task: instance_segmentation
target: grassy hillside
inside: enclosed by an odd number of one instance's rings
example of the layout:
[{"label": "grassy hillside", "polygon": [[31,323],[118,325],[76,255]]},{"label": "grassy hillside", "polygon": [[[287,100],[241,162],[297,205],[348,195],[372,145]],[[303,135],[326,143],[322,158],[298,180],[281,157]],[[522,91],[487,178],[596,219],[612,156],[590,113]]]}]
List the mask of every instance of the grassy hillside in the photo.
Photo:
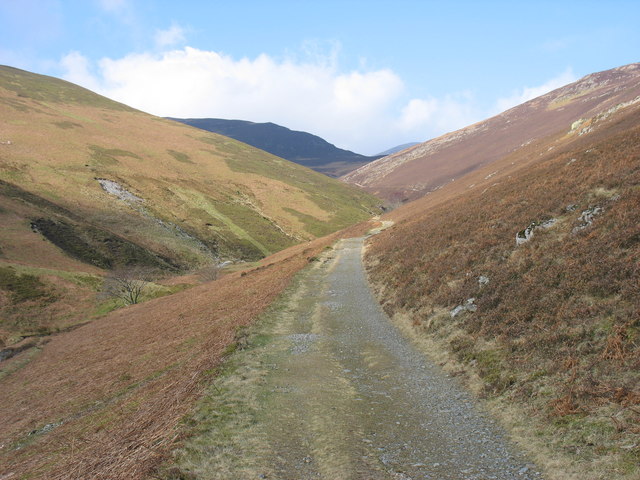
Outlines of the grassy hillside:
[{"label": "grassy hillside", "polygon": [[[376,209],[376,198],[310,170],[231,139],[142,113],[64,81],[0,66],[0,220],[5,228],[0,230],[0,267],[13,268],[17,274],[26,268],[41,281],[50,294],[18,302],[6,288],[0,289],[0,346],[12,336],[36,333],[39,327],[56,328],[80,321],[89,298],[96,293],[104,270],[120,265],[145,265],[170,274],[225,260],[256,260],[283,248],[333,232],[369,217]],[[72,299],[68,308],[56,307],[62,298]],[[73,304],[84,307],[71,312]]]},{"label": "grassy hillside", "polygon": [[[243,331],[286,287],[293,275],[339,238],[339,233],[295,246],[268,257],[254,267],[173,295],[117,310],[82,327],[51,338],[49,342],[34,349],[24,351],[0,364],[0,388],[3,400],[0,416],[0,478],[61,479],[134,479],[157,478],[156,470],[178,444],[184,427],[181,423],[198,397],[212,384],[225,355],[242,345]],[[362,224],[342,235],[361,235],[373,225]]]},{"label": "grassy hillside", "polygon": [[497,410],[548,470],[550,479],[633,479],[640,474],[640,114],[637,107],[614,116],[590,134],[549,138],[434,193],[392,213],[398,224],[373,239],[367,257],[369,271],[386,310],[411,334],[427,345],[430,352],[455,375],[467,376],[480,394],[492,400]]}]

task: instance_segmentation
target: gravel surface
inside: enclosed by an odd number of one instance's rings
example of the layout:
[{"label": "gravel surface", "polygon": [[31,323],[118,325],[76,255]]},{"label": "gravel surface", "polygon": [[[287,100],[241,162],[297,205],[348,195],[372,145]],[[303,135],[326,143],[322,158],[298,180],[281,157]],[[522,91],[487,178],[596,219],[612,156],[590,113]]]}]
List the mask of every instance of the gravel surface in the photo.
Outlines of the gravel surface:
[{"label": "gravel surface", "polygon": [[[397,330],[379,307],[368,286],[361,260],[363,238],[342,241],[311,268],[302,273],[284,301],[284,305],[263,328],[261,344],[239,354],[239,368],[225,380],[213,401],[218,411],[228,407],[243,412],[243,422],[228,416],[211,427],[198,444],[209,445],[208,469],[202,468],[192,457],[189,469],[197,473],[199,478],[238,478],[303,479],[426,479],[435,480],[542,479],[538,469],[510,445],[501,429],[486,415],[479,410],[470,394],[417,351]],[[218,441],[222,430],[226,436],[224,442]]]}]

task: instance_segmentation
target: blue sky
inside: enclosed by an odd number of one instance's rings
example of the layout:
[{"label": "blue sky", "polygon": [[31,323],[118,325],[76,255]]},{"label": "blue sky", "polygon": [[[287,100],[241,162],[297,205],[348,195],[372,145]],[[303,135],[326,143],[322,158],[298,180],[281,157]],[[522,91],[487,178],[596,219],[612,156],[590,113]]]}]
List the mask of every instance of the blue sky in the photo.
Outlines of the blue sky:
[{"label": "blue sky", "polygon": [[67,79],[152,114],[181,117],[220,117],[272,122],[316,134],[341,147],[370,155],[408,141],[422,141],[482,119],[590,73],[640,61],[640,1],[443,2],[399,0],[248,1],[54,0],[0,0],[0,63]]}]

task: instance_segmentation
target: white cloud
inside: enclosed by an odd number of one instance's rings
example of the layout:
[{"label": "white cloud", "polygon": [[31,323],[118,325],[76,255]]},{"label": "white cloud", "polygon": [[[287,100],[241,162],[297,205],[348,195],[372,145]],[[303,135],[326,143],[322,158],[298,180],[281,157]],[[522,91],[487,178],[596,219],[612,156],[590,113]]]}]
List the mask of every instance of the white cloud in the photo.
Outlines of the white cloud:
[{"label": "white cloud", "polygon": [[[186,47],[157,54],[148,53],[132,54],[116,59],[101,59],[93,69],[97,74],[91,75],[92,66],[80,53],[72,52],[61,60],[65,78],[116,100],[156,115],[179,117],[213,117],[277,123],[293,129],[311,132],[340,147],[367,154],[374,154],[397,144],[415,140],[423,140],[462,127],[478,119],[472,107],[473,99],[466,93],[443,98],[407,99],[403,80],[390,69],[341,71],[337,67],[335,48],[325,55],[317,53],[305,60],[278,60],[264,54],[252,59],[246,58],[238,59],[216,52]],[[167,40],[177,38],[177,34],[167,35]]]},{"label": "white cloud", "polygon": [[127,27],[134,32],[139,29],[142,22],[139,21],[136,14],[135,4],[130,0],[98,0],[98,3],[102,10],[109,14],[123,25]]},{"label": "white cloud", "polygon": [[89,61],[77,51],[72,51],[61,59],[60,64],[66,72],[65,79],[69,81],[85,87],[91,90],[98,91],[100,87],[99,83],[89,71]]},{"label": "white cloud", "polygon": [[128,0],[99,0],[99,4],[105,11],[112,12],[118,12],[128,8]]},{"label": "white cloud", "polygon": [[564,72],[541,85],[536,87],[525,87],[518,91],[514,92],[511,96],[498,99],[493,113],[499,113],[538,97],[577,80],[577,78],[570,67]]},{"label": "white cloud", "polygon": [[154,38],[156,45],[161,48],[172,46],[185,42],[185,33],[183,28],[177,25],[172,25],[171,27],[165,30],[157,30]]},{"label": "white cloud", "polygon": [[410,130],[418,128],[429,122],[438,109],[437,100],[433,99],[423,100],[425,99],[412,99],[406,104],[402,110],[402,114],[400,122],[401,127]]},{"label": "white cloud", "polygon": [[401,131],[414,136],[406,137],[424,141],[434,136],[459,129],[480,120],[484,115],[475,107],[475,100],[469,92],[462,92],[455,95],[447,95],[442,98],[412,99],[403,107],[399,125]]}]

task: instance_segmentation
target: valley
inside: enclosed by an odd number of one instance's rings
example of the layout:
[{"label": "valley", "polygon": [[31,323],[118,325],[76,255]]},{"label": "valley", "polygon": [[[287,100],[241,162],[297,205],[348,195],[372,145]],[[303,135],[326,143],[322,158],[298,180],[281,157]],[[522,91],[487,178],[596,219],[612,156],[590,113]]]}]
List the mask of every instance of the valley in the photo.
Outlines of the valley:
[{"label": "valley", "polygon": [[401,335],[382,312],[369,289],[361,259],[364,238],[342,239],[300,274],[251,331],[241,349],[229,359],[223,375],[205,395],[189,423],[192,435],[177,454],[177,465],[169,468],[171,478],[182,477],[221,479],[232,478],[356,478],[379,479],[410,478],[466,479],[499,478],[541,479],[539,471],[506,438],[504,433],[455,381],[430,362]]},{"label": "valley", "polygon": [[[640,64],[632,64],[588,76],[482,122],[370,162],[337,180],[230,138],[138,111],[64,81],[0,66],[0,317],[0,478],[193,480],[211,478],[458,479],[636,480],[640,468]],[[149,273],[142,296],[133,303],[106,296],[108,280],[121,270]]]},{"label": "valley", "polygon": [[373,227],[373,223],[353,227],[343,232],[302,244],[272,255],[248,268],[177,293],[115,310],[69,332],[49,336],[45,341],[2,362],[0,374],[3,396],[0,420],[0,473],[6,476],[54,479],[119,478],[123,479],[157,477],[158,469],[185,437],[185,420],[196,402],[218,377],[227,357],[242,344],[243,333],[289,284],[294,275],[341,237],[360,236]]}]

